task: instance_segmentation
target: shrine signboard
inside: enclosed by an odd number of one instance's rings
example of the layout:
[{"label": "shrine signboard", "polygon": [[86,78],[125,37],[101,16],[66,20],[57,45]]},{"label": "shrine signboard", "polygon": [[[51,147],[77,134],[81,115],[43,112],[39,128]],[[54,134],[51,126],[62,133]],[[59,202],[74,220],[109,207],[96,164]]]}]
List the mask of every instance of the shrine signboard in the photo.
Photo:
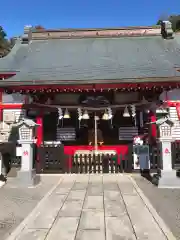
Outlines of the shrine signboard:
[{"label": "shrine signboard", "polygon": [[57,141],[75,141],[76,139],[76,133],[75,128],[57,128]]}]

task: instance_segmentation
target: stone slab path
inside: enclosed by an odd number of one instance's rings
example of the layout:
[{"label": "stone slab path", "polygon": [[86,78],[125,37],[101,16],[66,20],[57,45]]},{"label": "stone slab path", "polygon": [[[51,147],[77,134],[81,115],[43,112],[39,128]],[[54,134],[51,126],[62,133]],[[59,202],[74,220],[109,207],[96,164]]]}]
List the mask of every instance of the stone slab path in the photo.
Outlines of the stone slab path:
[{"label": "stone slab path", "polygon": [[8,239],[9,240],[81,240],[127,240],[144,239],[155,240],[153,239],[163,240],[168,239],[149,209],[139,194],[131,178],[126,175],[117,174],[119,175],[66,175],[60,176],[63,178],[61,183],[56,187],[46,199],[42,200],[41,204],[37,207],[33,213],[20,228],[15,231]]}]

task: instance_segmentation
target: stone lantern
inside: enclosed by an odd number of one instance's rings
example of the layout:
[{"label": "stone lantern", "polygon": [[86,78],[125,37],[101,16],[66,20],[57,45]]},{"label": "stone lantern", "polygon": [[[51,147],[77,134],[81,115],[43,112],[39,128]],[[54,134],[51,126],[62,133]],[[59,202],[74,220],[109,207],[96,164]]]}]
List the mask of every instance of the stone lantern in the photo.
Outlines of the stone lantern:
[{"label": "stone lantern", "polygon": [[24,119],[22,120],[16,124],[12,125],[18,127],[19,129],[19,141],[33,140],[34,142],[35,138],[35,128],[38,126],[40,126],[33,121],[34,120],[28,119]]},{"label": "stone lantern", "polygon": [[171,131],[173,124],[173,122],[168,119],[167,120],[163,122],[163,123],[159,125],[159,131],[160,135],[159,136],[161,140],[170,139],[172,138]]},{"label": "stone lantern", "polygon": [[39,125],[34,122],[33,120],[29,119],[23,119],[23,120],[14,125],[14,127],[17,127],[19,131],[19,138],[18,143],[22,145],[21,168],[19,172],[18,170],[17,177],[23,185],[33,185],[38,182],[35,169],[33,169],[33,159],[34,153],[33,155],[34,144],[36,143],[35,134],[35,130]]},{"label": "stone lantern", "polygon": [[161,145],[161,157],[162,161],[160,174],[158,182],[158,187],[161,188],[180,188],[180,180],[176,175],[176,171],[172,169],[172,147],[171,147],[173,140],[171,131],[174,124],[175,123],[168,118],[164,118],[156,121],[156,123],[159,127],[159,141]]},{"label": "stone lantern", "polygon": [[[173,122],[168,118],[163,118],[158,120],[157,120],[156,124],[158,125],[159,129],[159,142],[161,143],[162,147],[162,170],[172,170],[172,161],[171,150],[172,136],[171,131],[173,124]],[[167,153],[168,151],[168,155]]]}]

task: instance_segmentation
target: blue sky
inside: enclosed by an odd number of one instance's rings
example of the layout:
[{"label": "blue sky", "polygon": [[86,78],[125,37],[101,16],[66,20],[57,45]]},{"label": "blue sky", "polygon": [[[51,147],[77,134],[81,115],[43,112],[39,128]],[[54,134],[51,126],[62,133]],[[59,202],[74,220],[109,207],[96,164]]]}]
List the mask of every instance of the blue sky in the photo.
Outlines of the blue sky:
[{"label": "blue sky", "polygon": [[2,0],[1,6],[0,23],[2,25],[9,36],[16,36],[22,34],[24,25],[41,25],[47,28],[79,28],[112,27],[125,26],[148,25],[153,25],[161,15],[180,14],[180,0],[148,0],[98,0],[84,1],[80,0],[76,1],[70,0],[34,0],[28,1],[20,0],[16,1],[12,0]]}]

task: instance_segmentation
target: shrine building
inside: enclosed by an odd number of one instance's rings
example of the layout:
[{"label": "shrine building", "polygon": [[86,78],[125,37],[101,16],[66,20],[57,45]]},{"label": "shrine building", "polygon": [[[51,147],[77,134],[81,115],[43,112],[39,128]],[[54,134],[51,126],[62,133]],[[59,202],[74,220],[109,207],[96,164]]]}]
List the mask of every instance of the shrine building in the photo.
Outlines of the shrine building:
[{"label": "shrine building", "polygon": [[[14,47],[8,55],[0,59],[0,119],[3,123],[1,128],[8,128],[5,120],[13,116],[15,123],[25,116],[34,120],[40,125],[37,129],[37,147],[46,144],[63,144],[65,154],[73,155],[77,152],[89,151],[94,149],[104,151],[113,151],[123,155],[127,153],[129,144],[132,144],[133,138],[138,135],[147,134],[150,142],[155,143],[158,136],[155,124],[147,124],[168,113],[178,120],[178,108],[180,101],[180,34],[172,32],[170,22],[164,22],[162,26],[148,27],[136,27],[97,29],[64,29],[60,30],[46,29],[34,29],[29,26],[25,26],[23,35],[17,39]],[[180,140],[180,127],[176,126],[175,134]],[[10,131],[6,134],[1,134],[1,139],[8,138]]]}]

